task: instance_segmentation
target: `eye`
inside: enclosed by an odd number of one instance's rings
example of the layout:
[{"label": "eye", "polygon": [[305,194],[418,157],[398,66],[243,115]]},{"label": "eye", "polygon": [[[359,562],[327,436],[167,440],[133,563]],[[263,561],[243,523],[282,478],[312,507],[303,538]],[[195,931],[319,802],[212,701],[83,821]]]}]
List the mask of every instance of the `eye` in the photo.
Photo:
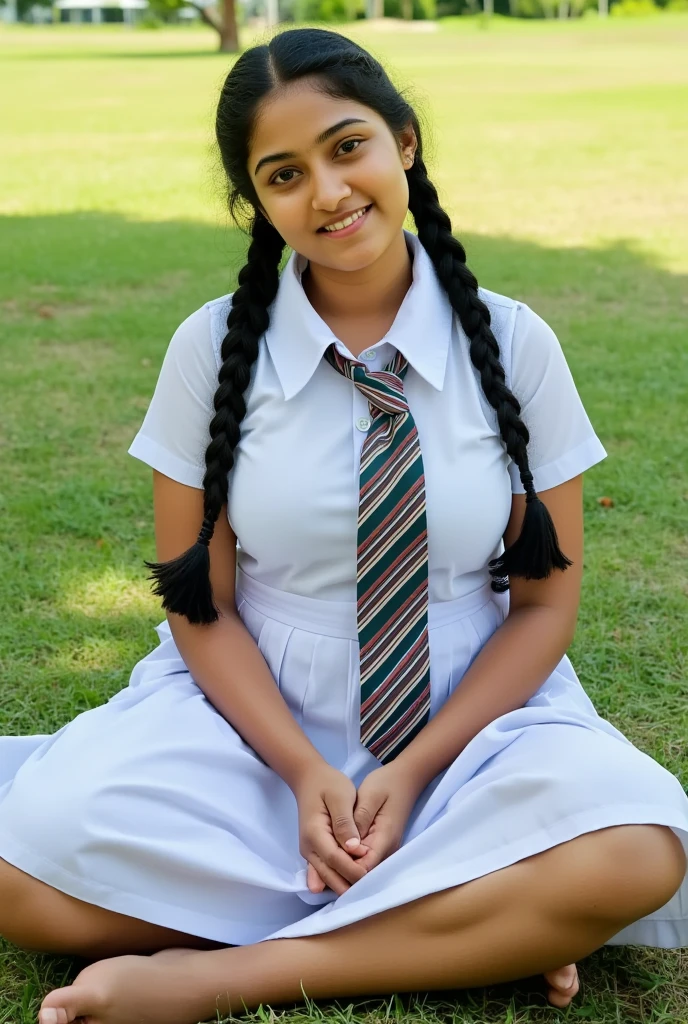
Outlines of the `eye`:
[{"label": "eye", "polygon": [[[364,140],[360,139],[348,139],[343,142],[340,147],[341,150],[342,146],[348,145],[354,143],[358,145]],[[352,152],[355,150],[347,150],[347,154]]]},{"label": "eye", "polygon": [[270,181],[269,184],[275,184],[273,183],[282,184],[288,184],[293,178],[283,182],[277,181],[282,174],[293,173],[293,169],[284,169],[276,174]]},{"label": "eye", "polygon": [[[294,172],[294,168],[287,168],[278,172],[270,179],[269,184],[288,184],[295,179],[292,178],[285,181],[278,181],[281,175]],[[337,152],[345,146],[353,145],[358,148],[363,139],[348,139],[341,143],[337,150]],[[344,155],[347,155],[356,151],[355,149],[347,149]]]}]

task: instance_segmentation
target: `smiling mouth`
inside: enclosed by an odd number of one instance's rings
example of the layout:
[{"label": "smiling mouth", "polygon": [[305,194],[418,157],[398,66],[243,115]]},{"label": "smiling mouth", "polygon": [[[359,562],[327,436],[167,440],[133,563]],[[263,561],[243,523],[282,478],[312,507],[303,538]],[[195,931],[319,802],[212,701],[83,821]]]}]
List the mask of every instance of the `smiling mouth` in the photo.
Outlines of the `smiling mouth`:
[{"label": "smiling mouth", "polygon": [[[358,217],[357,215],[356,220],[366,214],[373,204],[372,203],[364,207],[357,211]],[[318,233],[331,233],[332,230],[342,230],[342,228],[334,229],[334,225],[329,225],[330,231],[324,226],[318,229]],[[351,226],[350,224],[347,224],[346,227]],[[348,218],[344,218],[344,220],[348,220]],[[355,223],[355,220],[351,222],[351,223]],[[342,223],[340,222],[334,222],[337,223]]]}]

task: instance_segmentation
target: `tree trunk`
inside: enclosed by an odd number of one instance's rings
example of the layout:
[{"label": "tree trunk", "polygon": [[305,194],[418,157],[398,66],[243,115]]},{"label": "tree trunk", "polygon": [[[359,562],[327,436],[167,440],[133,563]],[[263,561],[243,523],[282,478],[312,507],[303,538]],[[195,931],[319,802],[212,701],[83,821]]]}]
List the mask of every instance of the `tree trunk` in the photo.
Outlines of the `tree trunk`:
[{"label": "tree trunk", "polygon": [[238,28],[236,17],[235,0],[223,0],[223,23],[221,33],[220,52],[238,52],[239,48]]},{"label": "tree trunk", "polygon": [[384,15],[384,0],[367,0],[366,5],[366,17],[375,19],[376,18],[382,18]]}]

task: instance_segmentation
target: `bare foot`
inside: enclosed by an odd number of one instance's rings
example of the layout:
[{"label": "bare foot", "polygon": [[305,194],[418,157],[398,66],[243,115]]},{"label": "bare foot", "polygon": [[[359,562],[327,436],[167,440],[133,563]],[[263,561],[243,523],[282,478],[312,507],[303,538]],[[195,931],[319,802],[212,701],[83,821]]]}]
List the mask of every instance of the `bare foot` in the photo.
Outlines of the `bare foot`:
[{"label": "bare foot", "polygon": [[98,961],[82,970],[71,986],[51,991],[42,1002],[38,1019],[39,1024],[68,1024],[84,1016],[90,1024],[130,1024],[133,1020],[141,1024],[186,1024],[215,1016],[215,1012],[194,990],[194,973],[181,965],[200,951],[174,947],[151,956],[122,956]]},{"label": "bare foot", "polygon": [[[185,1024],[214,1017],[217,1010],[208,1004],[207,995],[199,995],[199,976],[194,970],[193,959],[200,951],[180,947],[165,950],[151,956],[122,956],[98,961],[82,970],[71,986],[52,991],[42,1001],[37,1024],[69,1024],[80,1017],[87,1018],[90,1024],[130,1024],[134,1020],[141,1024]],[[572,964],[544,974],[550,986],[548,997],[553,1006],[562,1008],[568,1005],[579,989],[576,965]]]},{"label": "bare foot", "polygon": [[544,976],[550,987],[548,993],[549,1002],[557,1008],[566,1008],[578,992],[580,988],[577,969],[575,963],[567,966],[545,973]]}]

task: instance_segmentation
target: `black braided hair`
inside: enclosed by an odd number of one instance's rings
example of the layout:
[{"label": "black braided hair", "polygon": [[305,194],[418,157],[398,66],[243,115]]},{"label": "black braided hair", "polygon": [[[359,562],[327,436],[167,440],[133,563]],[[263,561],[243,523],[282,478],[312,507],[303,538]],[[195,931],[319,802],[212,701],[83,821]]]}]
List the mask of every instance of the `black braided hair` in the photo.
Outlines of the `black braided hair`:
[{"label": "black braided hair", "polygon": [[478,371],[486,398],[496,412],[502,441],[518,468],[526,496],[526,511],[520,536],[500,557],[489,562],[493,591],[507,591],[510,575],[539,580],[573,563],[560,551],[551,517],[535,491],[526,453],[530,434],[520,418],[520,404],[506,385],[497,342],[491,330],[489,310],[479,297],[477,281],[466,265],[466,250],[452,235],[450,219],[441,206],[423,161],[422,135],[417,114],[393,84],[381,64],[355,41],[325,29],[299,28],[281,31],[268,43],[249,48],[240,55],[224,82],[217,110],[216,137],[228,187],[228,208],[238,226],[237,209],[249,217],[251,240],[245,266],[240,270],[221,350],[222,361],[209,431],[211,439],[205,454],[204,517],[196,543],[179,557],[166,563],[144,563],[153,571],[154,593],[163,598],[163,608],[185,616],[191,623],[211,623],[219,618],[209,578],[209,543],[228,492],[228,481],[246,407],[244,397],[262,336],[269,326],[269,308],[277,293],[284,239],[262,214],[248,166],[249,148],[261,102],[273,91],[310,75],[314,87],[334,98],[351,99],[378,112],[398,140],[410,124],[417,138],[415,160],[407,175],[410,211],[415,219],[419,240],[428,253],[470,343],[470,358]]},{"label": "black braided hair", "polygon": [[284,245],[282,237],[258,211],[253,219],[247,262],[238,274],[238,289],[233,293],[231,309],[227,318],[227,332],[221,346],[222,363],[218,375],[219,384],[214,397],[215,414],[209,424],[210,442],[205,452],[206,469],[203,480],[204,498],[204,518],[198,538],[194,545],[176,559],[163,563],[145,563],[152,571],[151,576],[156,582],[152,592],[163,597],[163,608],[184,615],[193,624],[215,622],[219,616],[213,601],[210,579],[209,543],[221,510],[227,500],[228,476],[234,464],[234,450],[240,439],[240,424],[247,410],[243,395],[250,381],[251,368],[258,356],[259,340],[269,325],[268,307],[276,296],[279,280],[278,270]]},{"label": "black braided hair", "polygon": [[469,340],[471,361],[480,374],[482,389],[489,403],[496,411],[501,437],[508,453],[517,467],[526,496],[526,509],[521,531],[515,542],[498,557],[489,562],[493,590],[500,593],[509,590],[509,576],[538,579],[549,577],[553,568],[564,570],[573,563],[560,551],[555,527],[547,508],[537,495],[529,466],[527,450],[529,431],[520,417],[521,406],[506,384],[498,343],[490,327],[491,318],[489,309],[479,296],[477,279],[466,265],[466,252],[462,244],[452,235],[450,218],[442,207],[421,156],[417,153],[414,163],[407,173],[409,188],[409,207],[417,227],[418,237],[431,258],[437,274]]}]

